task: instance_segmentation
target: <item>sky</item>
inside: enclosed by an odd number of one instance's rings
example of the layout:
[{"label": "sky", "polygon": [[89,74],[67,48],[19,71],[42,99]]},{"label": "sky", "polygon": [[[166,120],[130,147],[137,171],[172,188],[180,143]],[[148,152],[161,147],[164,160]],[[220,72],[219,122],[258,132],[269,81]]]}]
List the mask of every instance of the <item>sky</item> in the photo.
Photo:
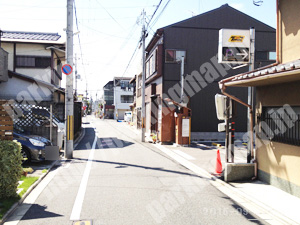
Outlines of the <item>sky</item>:
[{"label": "sky", "polygon": [[[74,33],[80,30],[80,34],[74,35],[74,53],[77,57],[77,70],[81,77],[78,81],[78,93],[85,93],[86,87],[90,96],[95,99],[96,93],[98,98],[103,94],[102,87],[116,76],[132,77],[141,71],[141,49],[137,48],[141,35],[142,26],[141,17],[142,10],[145,10],[146,16],[146,22],[150,20],[160,0],[74,0],[76,8],[77,22],[74,12]],[[52,32],[60,34],[63,41],[65,41],[66,13],[66,8],[67,0],[0,0],[0,29],[4,30],[15,31]],[[146,44],[150,41],[156,29],[181,21],[214,9],[227,4],[246,14],[255,18],[272,27],[276,28],[276,7],[275,0],[266,0],[259,6],[255,6],[251,0],[162,0],[161,4],[153,18],[148,26]],[[62,85],[65,88],[65,78]]]}]

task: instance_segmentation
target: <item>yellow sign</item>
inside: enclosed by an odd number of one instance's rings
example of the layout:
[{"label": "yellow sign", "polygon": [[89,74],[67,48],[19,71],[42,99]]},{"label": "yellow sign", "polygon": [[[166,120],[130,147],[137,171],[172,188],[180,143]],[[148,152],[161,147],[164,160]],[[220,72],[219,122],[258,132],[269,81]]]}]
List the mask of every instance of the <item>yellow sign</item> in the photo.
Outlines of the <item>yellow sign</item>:
[{"label": "yellow sign", "polygon": [[244,38],[246,37],[242,35],[231,35],[229,39],[229,42],[243,42]]},{"label": "yellow sign", "polygon": [[73,225],[92,225],[91,221],[75,221],[77,222],[73,222]]}]

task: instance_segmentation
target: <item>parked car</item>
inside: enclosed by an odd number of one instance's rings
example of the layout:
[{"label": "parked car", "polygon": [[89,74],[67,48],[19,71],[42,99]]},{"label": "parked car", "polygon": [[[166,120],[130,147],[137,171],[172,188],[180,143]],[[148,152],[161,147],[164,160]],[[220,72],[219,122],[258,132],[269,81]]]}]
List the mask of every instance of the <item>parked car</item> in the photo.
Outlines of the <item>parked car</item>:
[{"label": "parked car", "polygon": [[131,121],[132,117],[132,112],[130,111],[126,111],[124,114],[124,121],[129,122]]},{"label": "parked car", "polygon": [[52,146],[52,143],[47,139],[43,137],[37,135],[33,135],[27,134],[24,130],[20,129],[22,128],[14,127],[13,136],[14,140],[16,140],[21,143],[22,147],[22,150],[21,150],[23,158],[23,163],[26,163],[32,161],[40,161],[44,159],[45,157],[45,147],[48,146]]}]

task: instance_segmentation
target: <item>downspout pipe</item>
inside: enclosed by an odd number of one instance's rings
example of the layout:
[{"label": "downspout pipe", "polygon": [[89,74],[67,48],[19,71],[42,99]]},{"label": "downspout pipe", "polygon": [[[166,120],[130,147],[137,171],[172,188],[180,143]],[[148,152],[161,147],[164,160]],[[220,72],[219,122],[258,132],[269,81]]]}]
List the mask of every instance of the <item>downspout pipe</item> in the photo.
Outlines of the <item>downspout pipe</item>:
[{"label": "downspout pipe", "polygon": [[226,87],[223,83],[219,83],[222,94],[223,94],[233,100],[249,108],[250,114],[250,127],[251,127],[250,131],[250,135],[251,153],[252,163],[256,164],[255,165],[254,174],[253,180],[257,178],[257,165],[256,154],[254,151],[253,142],[254,138],[253,125],[253,110],[252,106],[244,102],[236,97],[225,92],[226,88]]}]

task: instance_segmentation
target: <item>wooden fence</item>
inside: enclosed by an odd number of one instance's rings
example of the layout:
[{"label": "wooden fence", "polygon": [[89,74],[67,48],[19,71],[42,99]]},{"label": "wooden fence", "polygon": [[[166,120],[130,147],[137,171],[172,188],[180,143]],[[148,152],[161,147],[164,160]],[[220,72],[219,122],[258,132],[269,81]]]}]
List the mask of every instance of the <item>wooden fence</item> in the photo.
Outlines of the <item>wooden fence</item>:
[{"label": "wooden fence", "polygon": [[13,140],[13,112],[11,108],[9,106],[6,101],[4,101],[0,100],[0,140]]}]

